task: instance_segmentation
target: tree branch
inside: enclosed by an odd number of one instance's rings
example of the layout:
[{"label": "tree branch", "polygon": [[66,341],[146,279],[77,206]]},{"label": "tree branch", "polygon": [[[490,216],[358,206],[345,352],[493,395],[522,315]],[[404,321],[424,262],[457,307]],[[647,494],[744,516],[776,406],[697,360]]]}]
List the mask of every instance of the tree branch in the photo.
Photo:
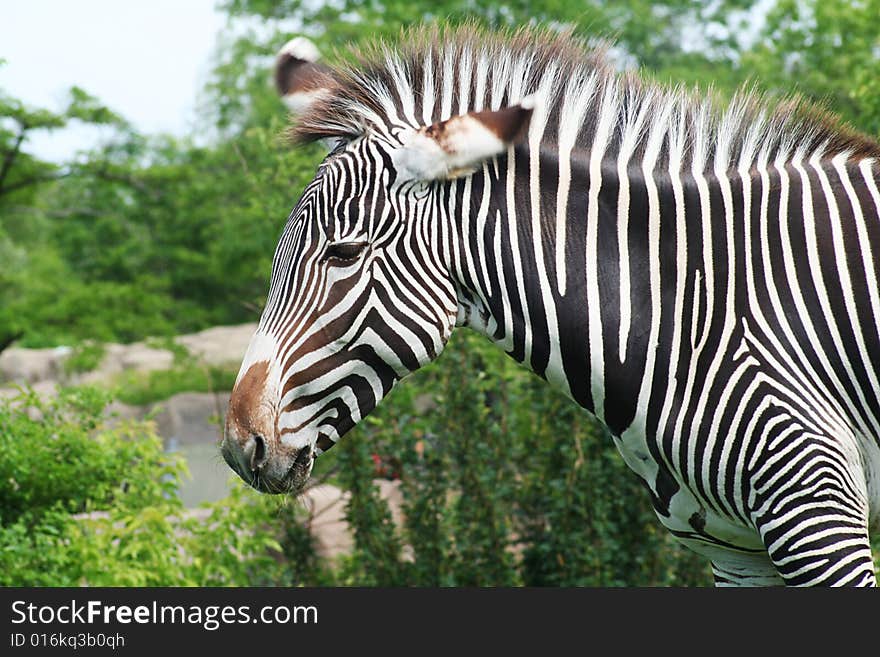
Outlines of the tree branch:
[{"label": "tree branch", "polygon": [[27,131],[27,126],[24,124],[20,124],[19,132],[12,148],[7,152],[0,170],[0,194],[5,190],[4,183],[15,160],[19,153]]},{"label": "tree branch", "polygon": [[162,194],[142,181],[132,176],[112,173],[104,169],[95,169],[93,170],[84,170],[86,175],[90,174],[99,179],[110,182],[122,183],[154,199],[159,199]]},{"label": "tree branch", "polygon": [[71,175],[70,171],[52,175],[34,176],[22,179],[5,186],[2,183],[2,178],[0,178],[0,195],[12,192],[22,188],[46,182],[51,182],[59,180]]}]

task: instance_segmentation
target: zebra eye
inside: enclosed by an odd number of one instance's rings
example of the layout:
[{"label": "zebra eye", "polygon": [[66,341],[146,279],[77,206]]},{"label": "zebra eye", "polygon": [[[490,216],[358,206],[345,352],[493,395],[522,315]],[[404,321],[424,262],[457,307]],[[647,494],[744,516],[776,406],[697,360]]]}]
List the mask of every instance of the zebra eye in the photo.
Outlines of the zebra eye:
[{"label": "zebra eye", "polygon": [[323,255],[323,260],[335,260],[343,262],[351,262],[358,258],[363,251],[368,246],[368,242],[336,242],[334,243],[329,243]]}]

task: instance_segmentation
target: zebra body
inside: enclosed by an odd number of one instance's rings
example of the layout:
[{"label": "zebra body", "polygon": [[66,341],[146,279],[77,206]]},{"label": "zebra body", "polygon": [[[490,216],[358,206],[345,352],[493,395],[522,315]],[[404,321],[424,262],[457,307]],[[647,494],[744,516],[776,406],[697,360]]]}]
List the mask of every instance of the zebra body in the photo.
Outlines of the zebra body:
[{"label": "zebra body", "polygon": [[377,53],[360,69],[329,71],[294,49],[286,57],[300,74],[282,88],[301,108],[304,96],[312,101],[296,128],[301,138],[331,140],[335,146],[292,214],[278,245],[268,303],[232,396],[224,452],[235,471],[262,490],[299,490],[315,458],[372,409],[400,378],[436,357],[456,325],[477,330],[606,423],[626,463],[645,481],[660,521],[684,543],[712,560],[718,584],[874,584],[867,525],[880,517],[880,297],[874,253],[880,248],[880,147],[798,107],[772,111],[750,95],[738,96],[724,113],[686,92],[661,90],[614,73],[567,38],[524,32],[507,39],[461,29],[436,47],[437,33],[416,33],[409,51]]}]

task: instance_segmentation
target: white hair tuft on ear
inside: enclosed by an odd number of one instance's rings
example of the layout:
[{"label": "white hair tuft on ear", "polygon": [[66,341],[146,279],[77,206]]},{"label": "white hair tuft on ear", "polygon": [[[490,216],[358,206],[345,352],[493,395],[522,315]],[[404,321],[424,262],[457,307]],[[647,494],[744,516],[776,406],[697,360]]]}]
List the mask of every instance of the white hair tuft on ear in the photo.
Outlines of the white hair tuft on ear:
[{"label": "white hair tuft on ear", "polygon": [[320,53],[316,45],[310,40],[305,37],[299,36],[291,39],[283,46],[278,51],[277,56],[288,55],[296,59],[313,63],[317,61],[321,58]]},{"label": "white hair tuft on ear", "polygon": [[275,81],[279,94],[292,113],[297,114],[303,113],[317,100],[332,89],[335,83],[329,68],[318,62],[320,53],[314,43],[304,37],[295,37],[280,48],[276,56],[275,73]]},{"label": "white hair tuft on ear", "polygon": [[470,112],[411,132],[404,137],[402,146],[392,154],[399,176],[405,179],[424,180],[451,179],[472,173],[481,162],[505,153],[508,147],[522,137],[527,128],[534,104],[533,99],[527,98],[518,104],[495,111]]}]

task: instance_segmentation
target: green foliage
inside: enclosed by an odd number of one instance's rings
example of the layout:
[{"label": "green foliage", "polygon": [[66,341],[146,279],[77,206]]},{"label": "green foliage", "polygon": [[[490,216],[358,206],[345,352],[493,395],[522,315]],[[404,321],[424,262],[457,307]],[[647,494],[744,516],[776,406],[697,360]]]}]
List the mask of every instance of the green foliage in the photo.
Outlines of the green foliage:
[{"label": "green foliage", "polygon": [[83,281],[71,272],[70,266],[51,248],[42,251],[39,245],[29,245],[24,249],[18,248],[11,254],[18,267],[0,271],[0,340],[6,335],[22,333],[21,346],[38,347],[77,343],[88,340],[129,342],[141,338],[145,334],[160,335],[174,332],[173,325],[167,316],[168,301],[162,291],[153,286],[156,282],[144,279],[124,282],[103,280]]},{"label": "green foliage", "polygon": [[69,355],[63,362],[63,369],[68,374],[86,373],[95,370],[101,363],[106,353],[106,347],[102,342],[84,341],[74,347]]},{"label": "green foliage", "polygon": [[283,586],[336,586],[344,584],[347,570],[345,565],[321,560],[315,550],[314,538],[310,529],[311,518],[303,517],[294,500],[278,508],[271,521],[276,523],[280,533],[280,543],[282,559],[281,566],[281,576],[273,580],[271,572],[261,579],[266,585]]},{"label": "green foliage", "polygon": [[22,519],[0,527],[0,586],[248,586],[274,584],[284,579],[286,570],[277,557],[281,548],[275,536],[275,516],[272,505],[250,493],[237,490],[230,497],[206,507],[204,515],[186,514],[178,504],[170,503],[137,508],[113,507],[108,511],[76,517],[53,510],[43,515],[38,523],[30,525]]},{"label": "green foliage", "polygon": [[372,461],[370,457],[369,444],[363,440],[352,440],[338,457],[341,484],[352,494],[346,510],[346,516],[355,537],[356,547],[352,569],[348,576],[356,578],[357,585],[380,586],[386,587],[404,584],[400,559],[401,544],[394,531],[390,512],[386,503],[379,498],[378,490],[372,481]]},{"label": "green foliage", "polygon": [[137,425],[124,423],[112,430],[100,426],[100,414],[109,399],[105,392],[89,388],[62,389],[58,397],[50,401],[41,400],[36,394],[27,392],[11,400],[0,400],[0,479],[4,484],[0,489],[0,524],[22,517],[36,517],[51,509],[77,513],[114,504],[141,506],[160,502],[174,491],[173,479],[183,473],[183,464],[162,455],[158,437]]},{"label": "green foliage", "polygon": [[770,9],[766,24],[754,46],[742,55],[743,67],[766,86],[787,89],[794,88],[814,100],[822,102],[860,129],[875,135],[880,135],[880,0],[867,0],[856,2],[845,0],[777,0]]},{"label": "green foliage", "polygon": [[[107,398],[101,391],[85,388],[65,390],[54,402],[44,402],[30,392],[12,400],[0,400],[0,502],[0,586],[222,586],[258,585],[293,580],[280,556],[279,509],[275,501],[239,487],[229,497],[194,514],[183,509],[176,492],[187,469],[179,458],[165,453],[150,422],[107,422],[102,415]],[[301,557],[308,562],[310,545],[304,541],[296,545]],[[288,524],[295,522],[291,509],[284,516]]]},{"label": "green foliage", "polygon": [[65,119],[74,119],[91,125],[115,125],[121,127],[127,127],[125,120],[120,116],[105,106],[95,97],[80,87],[74,86],[69,91],[69,100],[65,115]]}]

